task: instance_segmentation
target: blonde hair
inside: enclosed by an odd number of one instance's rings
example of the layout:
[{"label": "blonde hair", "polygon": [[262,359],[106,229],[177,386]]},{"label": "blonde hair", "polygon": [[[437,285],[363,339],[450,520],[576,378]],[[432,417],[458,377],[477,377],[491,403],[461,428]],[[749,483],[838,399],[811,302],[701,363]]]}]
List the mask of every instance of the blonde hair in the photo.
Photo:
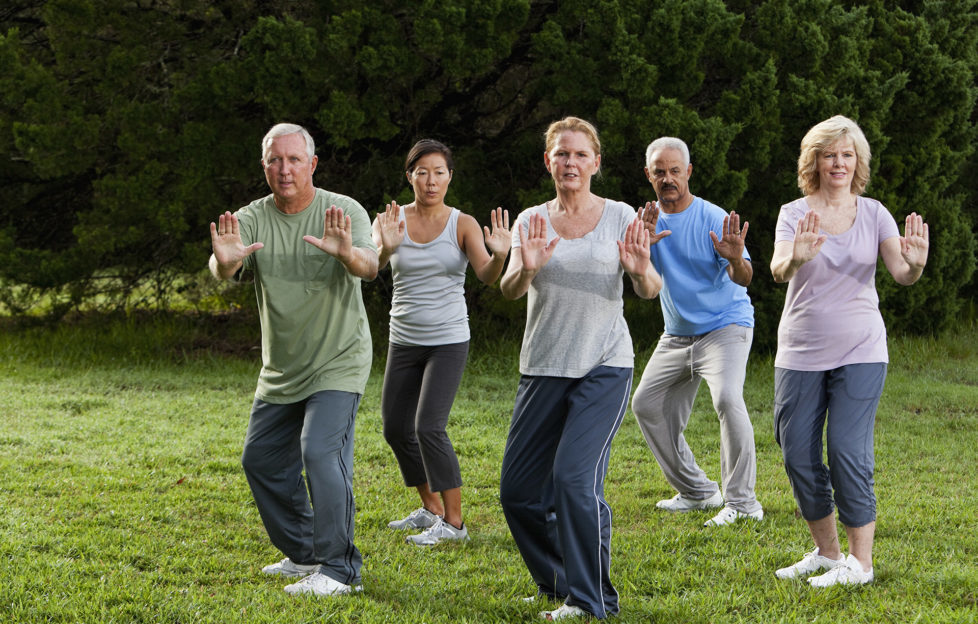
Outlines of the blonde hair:
[{"label": "blonde hair", "polygon": [[601,148],[597,130],[591,123],[576,117],[570,116],[558,121],[551,123],[545,134],[545,139],[546,151],[549,153],[556,143],[560,134],[566,131],[576,131],[585,134],[591,144],[596,156],[601,155]]},{"label": "blonde hair", "polygon": [[851,185],[851,192],[861,196],[869,182],[871,153],[868,141],[860,128],[853,120],[841,115],[836,115],[811,127],[802,140],[797,172],[799,189],[807,196],[815,193],[819,189],[820,181],[817,167],[818,157],[826,150],[845,137],[851,138],[857,157],[856,167]]}]

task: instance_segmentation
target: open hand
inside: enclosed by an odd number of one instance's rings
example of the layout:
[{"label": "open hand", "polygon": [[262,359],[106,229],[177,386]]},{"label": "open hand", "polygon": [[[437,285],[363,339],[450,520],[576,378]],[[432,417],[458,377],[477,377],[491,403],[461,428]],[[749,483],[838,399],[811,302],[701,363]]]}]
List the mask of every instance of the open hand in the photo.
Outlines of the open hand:
[{"label": "open hand", "polygon": [[303,240],[315,246],[324,252],[344,262],[349,261],[353,254],[351,218],[333,204],[324,214],[324,229],[322,238],[308,235],[304,236]]},{"label": "open hand", "polygon": [[485,244],[492,254],[507,254],[512,244],[511,232],[509,228],[509,212],[498,207],[490,213],[492,229],[483,225],[483,229]]}]

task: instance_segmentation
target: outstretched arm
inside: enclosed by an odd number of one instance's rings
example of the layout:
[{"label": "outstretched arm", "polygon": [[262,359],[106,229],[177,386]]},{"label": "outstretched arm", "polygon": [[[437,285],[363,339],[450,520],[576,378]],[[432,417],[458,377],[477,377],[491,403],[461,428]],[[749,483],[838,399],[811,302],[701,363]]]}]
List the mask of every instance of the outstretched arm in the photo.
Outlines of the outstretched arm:
[{"label": "outstretched arm", "polygon": [[557,244],[561,240],[559,236],[548,242],[547,237],[547,224],[545,219],[542,215],[532,214],[525,230],[517,225],[521,245],[518,252],[514,251],[511,255],[509,264],[500,284],[502,295],[508,299],[516,299],[526,294],[534,277],[550,259]]},{"label": "outstretched arm", "polygon": [[383,269],[388,263],[392,255],[403,241],[407,224],[400,220],[400,208],[396,202],[388,203],[384,212],[380,212],[373,224],[372,235],[374,242],[378,249],[378,269]]},{"label": "outstretched arm", "polygon": [[210,222],[210,229],[213,252],[209,260],[209,270],[217,279],[226,280],[232,278],[242,266],[244,258],[263,247],[263,243],[257,242],[245,247],[241,239],[238,220],[236,216],[228,211],[219,216],[218,223]]},{"label": "outstretched arm", "polygon": [[711,229],[710,234],[715,249],[719,255],[728,261],[727,271],[730,278],[734,283],[746,287],[751,283],[753,272],[751,262],[743,257],[747,232],[749,224],[746,220],[741,228],[739,215],[732,211],[729,215],[724,217],[722,229],[722,238],[718,237]]},{"label": "outstretched arm", "polygon": [[926,264],[929,251],[929,228],[921,216],[911,212],[906,218],[904,236],[886,239],[880,246],[880,253],[888,270],[898,284],[907,286],[911,285],[919,279]]},{"label": "outstretched arm", "polygon": [[[492,229],[486,226],[480,230],[477,222],[471,216],[463,215],[459,223],[463,240],[463,249],[478,279],[485,284],[492,284],[501,275],[511,244],[511,235],[508,212],[498,207],[490,213]],[[486,248],[491,252],[487,253]]]},{"label": "outstretched arm", "polygon": [[776,243],[771,263],[771,269],[775,282],[782,283],[789,281],[797,272],[800,267],[817,256],[827,236],[820,233],[818,214],[810,210],[798,222],[793,241],[783,241]]},{"label": "outstretched arm", "polygon": [[303,240],[339,260],[350,274],[365,280],[371,280],[376,277],[378,270],[378,254],[371,249],[352,246],[352,229],[351,218],[334,205],[325,211],[324,222],[324,232],[322,238],[308,235],[304,236]]},{"label": "outstretched arm", "polygon": [[637,217],[628,226],[623,240],[618,242],[619,253],[621,265],[632,281],[634,291],[640,298],[649,299],[655,297],[661,289],[663,284],[661,277],[655,269],[650,260],[650,241],[651,235],[645,226],[641,217]]}]

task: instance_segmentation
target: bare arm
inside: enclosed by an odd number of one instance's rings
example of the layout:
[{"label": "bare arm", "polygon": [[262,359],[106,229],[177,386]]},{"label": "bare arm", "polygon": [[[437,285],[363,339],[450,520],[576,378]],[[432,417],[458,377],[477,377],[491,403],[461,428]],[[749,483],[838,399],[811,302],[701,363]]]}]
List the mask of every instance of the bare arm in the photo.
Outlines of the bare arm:
[{"label": "bare arm", "polygon": [[643,299],[649,299],[655,297],[661,290],[663,283],[661,277],[655,269],[650,260],[650,241],[651,235],[645,226],[641,217],[637,217],[627,228],[623,241],[618,241],[619,252],[621,265],[631,279],[634,292]]},{"label": "bare arm", "polygon": [[548,262],[560,238],[556,237],[548,243],[546,239],[547,235],[547,227],[546,220],[540,215],[532,214],[526,229],[519,228],[519,236],[521,243],[519,250],[512,253],[505,273],[500,284],[502,295],[508,299],[517,299],[526,294],[533,279],[542,267]]},{"label": "bare arm", "polygon": [[378,270],[387,266],[391,257],[403,240],[406,228],[405,222],[400,220],[400,208],[396,202],[388,203],[384,212],[378,214],[372,228],[372,238],[378,249]]},{"label": "bare arm", "polygon": [[743,255],[749,223],[745,221],[741,227],[739,214],[732,212],[724,218],[722,229],[722,238],[717,236],[715,232],[709,231],[715,249],[719,255],[728,261],[727,271],[730,278],[734,283],[746,287],[751,283],[753,272],[751,262],[745,259]]},{"label": "bare arm", "polygon": [[501,275],[511,244],[511,236],[508,211],[497,208],[490,213],[492,229],[484,226],[481,232],[475,219],[468,215],[460,215],[459,226],[463,249],[478,279],[485,284],[492,284]]},{"label": "bare arm", "polygon": [[820,251],[822,245],[828,237],[824,234],[820,234],[818,214],[813,211],[808,211],[799,221],[795,231],[795,237],[793,241],[783,241],[776,243],[771,263],[771,269],[775,282],[784,283],[790,280],[805,263],[815,258]]},{"label": "bare arm", "polygon": [[376,277],[378,270],[378,254],[371,249],[352,246],[352,226],[350,216],[344,214],[342,210],[334,205],[325,211],[324,222],[324,233],[322,238],[308,235],[302,239],[339,260],[350,274],[365,280],[371,280]]},{"label": "bare arm", "polygon": [[896,282],[905,286],[911,285],[919,279],[926,264],[929,250],[929,227],[917,213],[912,213],[906,217],[905,236],[886,239],[880,246],[880,253],[888,270]]},{"label": "bare arm", "polygon": [[257,242],[245,247],[240,235],[238,218],[227,210],[219,219],[217,224],[211,222],[210,229],[213,252],[209,260],[208,266],[212,275],[218,279],[225,280],[231,279],[243,265],[244,258],[263,247],[263,243]]}]

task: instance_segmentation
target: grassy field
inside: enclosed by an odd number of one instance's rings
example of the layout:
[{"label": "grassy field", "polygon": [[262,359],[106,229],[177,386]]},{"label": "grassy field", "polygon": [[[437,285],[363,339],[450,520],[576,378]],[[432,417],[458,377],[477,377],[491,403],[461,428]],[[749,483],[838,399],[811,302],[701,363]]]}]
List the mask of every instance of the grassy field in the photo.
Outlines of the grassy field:
[{"label": "grassy field", "polygon": [[[364,593],[332,600],[286,596],[283,581],[263,576],[258,568],[282,557],[267,541],[238,462],[257,370],[256,328],[236,323],[169,321],[84,323],[56,328],[0,328],[0,622],[532,622],[540,608],[520,600],[535,591],[507,530],[498,501],[498,472],[517,380],[517,344],[474,350],[449,426],[463,467],[465,514],[472,537],[469,543],[419,550],[385,527],[418,503],[402,485],[393,458],[380,433],[379,400],[381,361],[377,363],[358,418],[356,456],[357,542],[364,556]],[[797,517],[772,431],[773,364],[764,356],[751,361],[746,392],[755,428],[758,452],[758,495],[767,512],[764,521],[715,530],[702,529],[708,512],[674,515],[654,510],[655,502],[672,494],[631,416],[627,417],[613,448],[606,495],[615,513],[612,577],[622,597],[618,622],[976,622],[978,611],[978,329],[971,328],[940,339],[892,339],[890,373],[877,420],[877,490],[879,509],[874,585],[814,591],[804,583],[777,581],[772,571],[799,558],[810,546],[804,522]],[[687,435],[701,465],[715,478],[719,477],[718,428],[703,387]]]}]

